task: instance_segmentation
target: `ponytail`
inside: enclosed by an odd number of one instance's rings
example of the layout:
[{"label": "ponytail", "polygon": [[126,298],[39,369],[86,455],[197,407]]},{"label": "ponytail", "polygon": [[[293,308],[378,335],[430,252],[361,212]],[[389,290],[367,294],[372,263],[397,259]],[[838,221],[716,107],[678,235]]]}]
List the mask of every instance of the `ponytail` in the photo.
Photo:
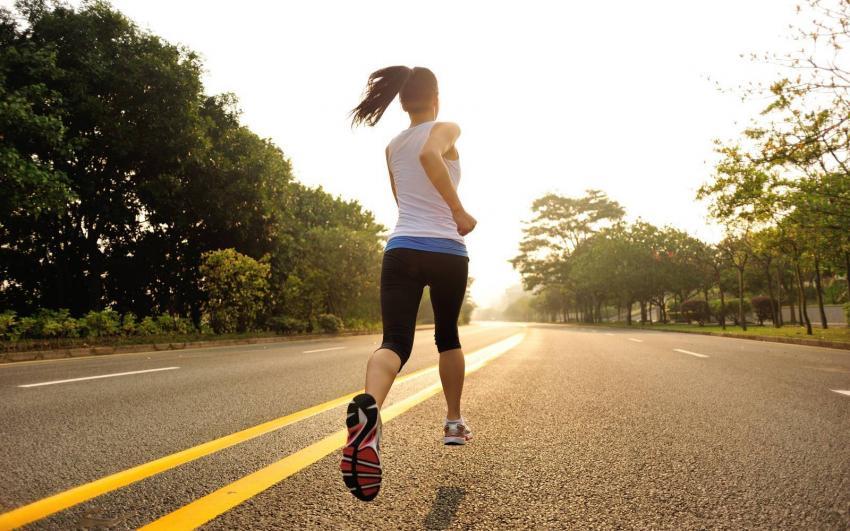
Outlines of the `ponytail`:
[{"label": "ponytail", "polygon": [[374,126],[381,118],[387,108],[399,93],[402,105],[406,111],[413,111],[429,98],[437,93],[437,84],[436,77],[429,69],[420,67],[410,68],[403,66],[391,66],[373,72],[369,77],[363,99],[360,104],[351,111],[352,121],[352,126],[364,124]]}]

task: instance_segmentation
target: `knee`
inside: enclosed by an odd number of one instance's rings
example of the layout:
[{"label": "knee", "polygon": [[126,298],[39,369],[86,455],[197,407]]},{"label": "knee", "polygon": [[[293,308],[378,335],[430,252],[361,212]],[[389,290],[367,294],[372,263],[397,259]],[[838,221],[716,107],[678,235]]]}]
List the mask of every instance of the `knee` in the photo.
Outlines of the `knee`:
[{"label": "knee", "polygon": [[405,337],[400,340],[385,339],[381,344],[380,349],[385,349],[390,350],[396,354],[400,360],[399,372],[409,359],[412,349],[412,338],[408,342]]},{"label": "knee", "polygon": [[442,353],[443,352],[449,350],[461,348],[457,326],[435,329],[435,341],[438,352]]}]

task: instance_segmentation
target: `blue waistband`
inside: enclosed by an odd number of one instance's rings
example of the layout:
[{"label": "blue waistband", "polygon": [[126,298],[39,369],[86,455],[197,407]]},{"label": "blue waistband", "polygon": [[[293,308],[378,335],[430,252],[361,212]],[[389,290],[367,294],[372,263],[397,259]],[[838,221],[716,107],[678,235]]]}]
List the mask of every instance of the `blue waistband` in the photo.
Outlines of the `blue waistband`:
[{"label": "blue waistband", "polygon": [[385,251],[395,248],[406,248],[419,250],[452,254],[468,257],[467,249],[464,243],[454,240],[446,238],[424,237],[407,236],[399,235],[389,239],[385,248]]}]

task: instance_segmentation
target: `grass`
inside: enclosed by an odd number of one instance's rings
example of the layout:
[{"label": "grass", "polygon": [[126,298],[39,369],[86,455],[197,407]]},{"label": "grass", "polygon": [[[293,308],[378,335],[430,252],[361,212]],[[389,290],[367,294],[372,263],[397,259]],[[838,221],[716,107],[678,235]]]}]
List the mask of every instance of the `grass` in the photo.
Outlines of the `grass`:
[{"label": "grass", "polygon": [[[752,336],[777,337],[804,339],[814,339],[846,343],[850,344],[850,329],[845,324],[823,329],[813,326],[813,335],[807,335],[805,328],[798,325],[786,325],[780,328],[776,328],[768,324],[762,326],[755,324],[748,324],[746,332],[742,330],[740,326],[727,325],[725,332],[719,325],[709,325],[701,326],[693,324],[645,324],[633,323],[631,329],[663,330],[670,331],[707,333],[716,335],[729,334]],[[624,323],[604,323],[597,326],[603,326],[621,328],[630,328]]]}]

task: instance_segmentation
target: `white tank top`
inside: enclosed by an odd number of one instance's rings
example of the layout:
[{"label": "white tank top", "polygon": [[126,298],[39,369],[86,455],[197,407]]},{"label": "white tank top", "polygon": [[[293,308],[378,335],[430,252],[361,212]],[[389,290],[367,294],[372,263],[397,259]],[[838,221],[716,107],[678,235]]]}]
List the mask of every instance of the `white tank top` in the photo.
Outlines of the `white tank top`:
[{"label": "white tank top", "polygon": [[[429,179],[419,159],[420,153],[436,121],[422,123],[404,130],[390,141],[388,151],[389,166],[394,179],[399,209],[399,216],[395,227],[389,236],[408,236],[446,238],[464,243],[464,238],[457,231],[457,226],[452,216],[450,208]],[[457,189],[460,179],[460,161],[445,159],[453,186]]]}]

